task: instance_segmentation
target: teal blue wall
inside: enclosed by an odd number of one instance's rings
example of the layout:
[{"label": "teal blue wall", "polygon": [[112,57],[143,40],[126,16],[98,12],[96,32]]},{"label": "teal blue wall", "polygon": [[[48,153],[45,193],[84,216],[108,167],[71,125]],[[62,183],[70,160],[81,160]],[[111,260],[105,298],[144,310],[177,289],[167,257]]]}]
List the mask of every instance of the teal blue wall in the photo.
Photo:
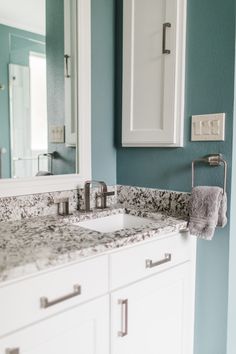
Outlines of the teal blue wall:
[{"label": "teal blue wall", "polygon": [[[228,349],[227,354],[235,354],[236,349],[236,236],[235,238],[236,232],[236,223],[235,219],[236,211],[236,143],[234,144],[233,159],[232,180],[231,203],[231,213],[234,217],[234,221],[231,221],[230,236],[230,243],[229,250],[230,248],[229,259],[229,289],[228,312]],[[235,124],[234,133],[234,142],[236,142],[236,126]]]},{"label": "teal blue wall", "polygon": [[92,174],[94,179],[98,179],[105,180],[108,184],[112,184],[116,183],[116,150],[114,140],[114,51],[115,42],[114,39],[114,9],[115,0],[91,0],[92,34]]},{"label": "teal blue wall", "polygon": [[[46,0],[46,45],[47,67],[47,80],[48,102],[48,121],[49,125],[65,125],[64,87],[64,0]],[[49,142],[48,148],[49,152],[57,151],[59,155],[59,158],[55,159],[53,163],[53,174],[68,174],[75,173],[76,169],[75,161],[76,161],[76,148],[67,147],[65,144],[55,144]]]},{"label": "teal blue wall", "polygon": [[[187,191],[191,190],[191,160],[212,153],[222,152],[229,163],[229,171],[231,170],[232,154],[231,150],[232,142],[234,75],[234,50],[235,46],[234,11],[234,0],[188,0],[187,43],[186,66],[185,129],[185,148],[124,148],[120,147],[121,117],[121,63],[122,57],[121,28],[122,24],[121,15],[121,1],[117,0],[117,46],[116,50],[117,62],[117,88],[116,116],[118,136],[117,141],[117,183]],[[226,354],[227,320],[229,233],[228,227],[223,230],[218,230],[212,242],[198,241],[197,262],[195,348],[195,354]],[[190,142],[190,117],[194,114],[214,113],[215,112],[226,112],[226,142]],[[222,177],[219,170],[200,169],[197,175],[198,183],[203,184],[220,184]],[[228,176],[228,192],[230,196],[231,172]]]},{"label": "teal blue wall", "polygon": [[0,54],[0,83],[5,85],[5,90],[0,92],[0,120],[1,124],[0,135],[0,147],[4,147],[7,149],[7,153],[3,159],[3,173],[4,178],[10,177],[10,133],[9,110],[9,90],[8,65],[9,63],[28,66],[29,62],[29,52],[32,51],[41,53],[45,53],[45,37],[33,33],[20,30],[0,24],[0,41],[1,45]]},{"label": "teal blue wall", "polygon": [[[228,310],[228,331],[227,354],[235,354],[236,348],[236,236],[236,222],[235,218],[236,212],[236,118],[234,118],[233,140],[234,144],[233,145],[232,168],[232,178],[231,183],[232,187],[231,192],[231,215],[235,217],[231,220],[230,231],[229,256],[229,287]],[[236,117],[236,70],[235,73],[234,108],[234,117]],[[235,68],[236,66],[236,59],[235,61]]]},{"label": "teal blue wall", "polygon": [[[34,52],[38,53],[45,54],[46,50],[45,49],[45,37],[31,33],[28,33],[28,35],[26,38],[26,34],[23,35],[22,31],[16,30],[14,31],[19,33],[18,34],[14,33],[11,32],[10,37],[10,63],[19,65],[28,66],[29,66],[29,58],[30,52]],[[12,30],[14,29],[10,29],[8,30]]]}]

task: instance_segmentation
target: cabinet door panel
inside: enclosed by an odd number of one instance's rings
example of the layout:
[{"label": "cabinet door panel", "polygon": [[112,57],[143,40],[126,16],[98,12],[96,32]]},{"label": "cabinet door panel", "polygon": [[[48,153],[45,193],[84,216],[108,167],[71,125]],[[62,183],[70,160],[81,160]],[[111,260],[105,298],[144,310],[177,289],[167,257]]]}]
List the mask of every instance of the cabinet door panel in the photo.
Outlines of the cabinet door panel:
[{"label": "cabinet door panel", "polygon": [[[124,4],[123,27],[123,113],[122,141],[123,146],[156,146],[160,145],[175,146],[180,146],[182,142],[181,130],[182,126],[184,79],[185,27],[186,7],[185,0],[126,0]],[[164,54],[163,49],[169,50]]]},{"label": "cabinet door panel", "polygon": [[[128,354],[132,353],[139,354],[192,354],[192,334],[193,322],[192,318],[193,308],[189,267],[190,262],[174,268],[116,292],[112,296],[112,354]],[[128,300],[128,308],[126,312],[122,308],[119,300]],[[122,337],[117,333],[125,328],[128,334]],[[127,328],[124,327],[127,323]]]},{"label": "cabinet door panel", "polygon": [[67,353],[74,354],[109,354],[109,303],[108,296],[104,298],[76,307],[59,315],[53,317],[19,332],[0,341],[0,353],[5,354],[7,349],[19,348],[19,354],[63,354]]}]

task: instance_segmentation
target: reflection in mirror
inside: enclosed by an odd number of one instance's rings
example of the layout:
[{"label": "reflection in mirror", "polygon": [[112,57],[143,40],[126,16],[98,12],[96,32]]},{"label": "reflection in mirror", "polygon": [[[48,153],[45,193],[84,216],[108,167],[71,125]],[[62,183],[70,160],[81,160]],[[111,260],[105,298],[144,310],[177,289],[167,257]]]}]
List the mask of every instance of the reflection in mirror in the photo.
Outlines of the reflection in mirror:
[{"label": "reflection in mirror", "polygon": [[0,0],[0,42],[1,46],[0,59],[0,178],[16,178],[68,174],[76,173],[77,118],[77,89],[76,12],[77,0]]}]

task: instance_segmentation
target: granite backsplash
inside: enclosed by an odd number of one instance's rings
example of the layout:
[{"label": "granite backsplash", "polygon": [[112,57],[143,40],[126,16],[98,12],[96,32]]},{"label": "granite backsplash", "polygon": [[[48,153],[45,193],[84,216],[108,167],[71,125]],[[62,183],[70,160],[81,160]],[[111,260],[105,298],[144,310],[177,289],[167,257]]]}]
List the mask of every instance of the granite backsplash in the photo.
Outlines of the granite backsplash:
[{"label": "granite backsplash", "polygon": [[[144,188],[138,187],[117,185],[117,186],[108,186],[108,191],[115,191],[115,195],[107,199],[108,206],[116,204],[120,204],[124,207],[136,207],[152,211],[165,213],[170,215],[184,217],[185,219],[188,215],[189,194],[183,192],[167,191],[150,188]],[[71,214],[77,210],[83,210],[84,206],[84,196],[83,189],[59,192],[54,192],[39,194],[35,194],[23,196],[0,198],[0,221],[16,220],[20,220],[32,217],[41,216],[57,215],[57,206],[54,201],[63,198],[69,198],[69,209]],[[91,188],[91,208],[95,207],[95,195],[99,188]]]}]

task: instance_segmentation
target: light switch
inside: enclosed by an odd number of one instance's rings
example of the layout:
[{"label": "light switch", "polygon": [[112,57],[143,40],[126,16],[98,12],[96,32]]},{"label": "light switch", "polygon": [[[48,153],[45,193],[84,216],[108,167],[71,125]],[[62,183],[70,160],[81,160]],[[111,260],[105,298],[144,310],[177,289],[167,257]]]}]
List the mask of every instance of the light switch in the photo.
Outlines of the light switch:
[{"label": "light switch", "polygon": [[207,121],[202,120],[204,121],[200,121],[202,128],[201,136],[206,135],[210,135],[210,121],[206,120]]},{"label": "light switch", "polygon": [[64,143],[65,141],[65,132],[64,125],[61,126],[57,125],[59,126],[54,125],[50,125],[49,128],[49,142],[52,143]]},{"label": "light switch", "polygon": [[213,120],[211,123],[211,133],[214,135],[219,135],[220,133],[220,122],[217,120]]},{"label": "light switch", "polygon": [[193,123],[194,127],[193,128],[196,136],[197,135],[201,135],[202,133],[202,125],[200,121],[197,121]]},{"label": "light switch", "polygon": [[225,113],[220,113],[216,114],[198,115],[192,116],[192,133],[191,140],[194,141],[224,141],[225,139]]}]

